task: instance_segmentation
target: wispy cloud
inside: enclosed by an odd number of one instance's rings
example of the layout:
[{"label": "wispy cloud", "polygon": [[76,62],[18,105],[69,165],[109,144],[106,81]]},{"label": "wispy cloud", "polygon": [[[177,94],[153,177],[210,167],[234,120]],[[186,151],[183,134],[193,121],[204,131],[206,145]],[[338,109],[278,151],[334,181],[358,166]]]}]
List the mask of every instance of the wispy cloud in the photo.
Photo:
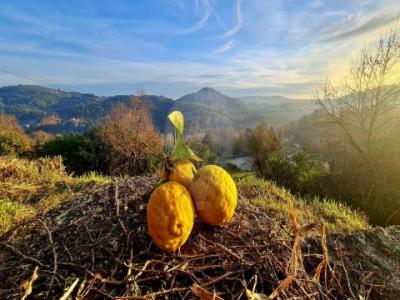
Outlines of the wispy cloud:
[{"label": "wispy cloud", "polygon": [[225,31],[225,33],[220,36],[222,37],[228,37],[232,36],[240,30],[242,26],[243,22],[243,18],[241,12],[241,0],[237,0],[236,3],[236,24],[232,27],[229,29]]},{"label": "wispy cloud", "polygon": [[208,11],[206,11],[202,18],[197,22],[191,26],[187,28],[180,30],[177,31],[178,34],[187,34],[199,31],[200,30],[206,26],[209,18],[211,15],[212,14]]},{"label": "wispy cloud", "polygon": [[400,8],[397,12],[393,11],[389,12],[385,11],[377,13],[369,17],[363,17],[355,18],[356,23],[350,24],[343,24],[342,28],[338,27],[336,32],[330,32],[321,39],[322,42],[332,42],[355,38],[395,22],[399,20],[400,14]]},{"label": "wispy cloud", "polygon": [[236,46],[236,42],[233,40],[231,40],[218,48],[211,53],[214,54],[219,54],[223,53],[232,49]]},{"label": "wispy cloud", "polygon": [[211,12],[213,16],[219,25],[220,25],[226,32],[227,28],[223,22],[219,15],[210,1],[211,0],[203,0],[203,4],[210,9]]},{"label": "wispy cloud", "polygon": [[[186,28],[178,31],[179,34],[188,34],[196,32],[202,29],[206,26],[211,15],[212,11],[211,7],[206,0],[204,0],[203,5],[204,13],[201,19],[199,20],[194,24],[193,25]],[[195,11],[199,10],[199,6],[198,2],[195,2]]]},{"label": "wispy cloud", "polygon": [[[142,85],[151,93],[157,93],[175,97],[204,86],[212,86],[235,95],[260,93],[264,94],[279,93],[286,96],[306,97],[312,93],[312,86],[322,77],[336,78],[346,71],[347,63],[358,54],[365,42],[374,42],[380,34],[390,27],[399,10],[398,0],[334,0],[267,1],[263,0],[241,1],[198,0],[190,1],[177,0],[173,1],[150,0],[142,1],[119,1],[111,4],[107,1],[86,2],[81,5],[67,5],[61,1],[42,0],[40,6],[28,1],[2,0],[2,9],[0,13],[0,60],[11,66],[60,82],[83,88],[89,92],[102,94],[125,93],[134,90],[135,86]],[[5,74],[0,74],[0,85],[9,84],[28,83]],[[71,4],[79,0],[70,0]]]}]

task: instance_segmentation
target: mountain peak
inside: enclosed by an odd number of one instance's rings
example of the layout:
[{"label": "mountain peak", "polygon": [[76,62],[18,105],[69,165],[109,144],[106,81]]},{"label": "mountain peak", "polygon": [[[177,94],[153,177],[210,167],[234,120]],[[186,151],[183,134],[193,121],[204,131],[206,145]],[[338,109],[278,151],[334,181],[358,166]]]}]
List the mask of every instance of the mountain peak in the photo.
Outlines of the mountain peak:
[{"label": "mountain peak", "polygon": [[204,87],[197,92],[202,93],[219,93],[218,91],[212,88],[208,87]]}]

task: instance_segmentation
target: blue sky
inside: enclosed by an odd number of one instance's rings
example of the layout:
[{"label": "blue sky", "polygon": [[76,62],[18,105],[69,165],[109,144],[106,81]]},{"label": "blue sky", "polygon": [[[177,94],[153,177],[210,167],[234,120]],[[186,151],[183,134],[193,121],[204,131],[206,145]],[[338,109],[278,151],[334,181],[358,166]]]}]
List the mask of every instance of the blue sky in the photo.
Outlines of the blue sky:
[{"label": "blue sky", "polygon": [[[134,93],[137,89],[143,88],[150,94],[161,94],[175,98],[207,85],[233,96],[254,95],[284,95],[293,97],[308,98],[321,78],[339,78],[348,64],[365,44],[372,43],[393,25],[400,11],[398,0],[179,0],[56,0],[2,0],[0,14],[0,64],[13,67],[72,87],[77,90],[103,95]],[[31,81],[0,73],[0,85],[23,84],[32,84]]]}]

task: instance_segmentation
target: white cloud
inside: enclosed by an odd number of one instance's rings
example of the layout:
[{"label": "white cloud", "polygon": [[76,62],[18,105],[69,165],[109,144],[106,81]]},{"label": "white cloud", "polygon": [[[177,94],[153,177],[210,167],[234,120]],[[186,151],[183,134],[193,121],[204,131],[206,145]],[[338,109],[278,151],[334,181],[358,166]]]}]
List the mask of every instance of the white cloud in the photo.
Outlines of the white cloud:
[{"label": "white cloud", "polygon": [[236,42],[233,40],[232,40],[228,42],[223,45],[212,52],[212,54],[219,54],[223,53],[232,49],[236,46]]},{"label": "white cloud", "polygon": [[236,3],[236,24],[232,27],[229,29],[225,31],[226,32],[219,37],[228,37],[232,36],[238,32],[241,28],[243,24],[243,18],[241,12],[241,0],[237,0]]}]

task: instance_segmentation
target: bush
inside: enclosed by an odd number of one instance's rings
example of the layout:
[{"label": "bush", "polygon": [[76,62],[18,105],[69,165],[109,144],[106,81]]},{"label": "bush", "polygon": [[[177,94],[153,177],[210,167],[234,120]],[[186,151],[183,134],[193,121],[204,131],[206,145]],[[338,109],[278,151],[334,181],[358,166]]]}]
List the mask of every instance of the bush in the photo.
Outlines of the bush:
[{"label": "bush", "polygon": [[25,156],[29,154],[32,148],[32,144],[29,138],[24,134],[16,132],[9,132],[0,134],[0,155],[23,156]]},{"label": "bush", "polygon": [[261,175],[266,174],[265,165],[265,157],[273,155],[280,155],[283,145],[282,137],[280,133],[276,133],[274,129],[270,127],[265,122],[260,124],[255,128],[251,130],[247,130],[246,135],[247,144],[249,151],[251,155],[254,159],[254,163],[257,173]]},{"label": "bush", "polygon": [[68,172],[71,172],[77,174],[82,174],[90,170],[91,162],[86,159],[85,154],[87,151],[87,145],[84,135],[70,134],[64,137],[59,135],[54,139],[49,141],[45,144],[43,146],[39,153],[43,156],[48,156],[52,157],[57,156],[62,156],[64,160],[64,163]]},{"label": "bush", "polygon": [[207,163],[213,163],[217,161],[218,155],[207,145],[201,142],[194,141],[190,141],[189,140],[188,145],[194,152],[195,153]]},{"label": "bush", "polygon": [[41,147],[39,155],[44,156],[62,156],[66,167],[68,171],[80,175],[93,171],[107,175],[116,175],[120,176],[131,175],[138,175],[151,172],[158,168],[162,150],[162,141],[161,136],[154,128],[148,109],[144,107],[139,103],[133,102],[130,106],[126,105],[118,105],[106,119],[104,125],[97,127],[82,135],[71,134],[64,137],[58,136],[54,139],[49,141]]},{"label": "bush", "polygon": [[19,125],[17,120],[14,116],[6,115],[0,115],[0,155],[24,156],[29,154],[32,147],[32,143],[31,139],[27,136]]},{"label": "bush", "polygon": [[317,194],[318,183],[323,173],[322,165],[319,162],[312,160],[308,152],[303,151],[294,155],[291,160],[274,155],[268,156],[265,162],[263,177],[267,179],[272,180],[296,193],[305,194]]},{"label": "bush", "polygon": [[138,99],[133,99],[129,105],[117,105],[109,116],[107,116],[104,125],[99,128],[100,135],[107,147],[108,153],[107,162],[108,160],[108,174],[113,175],[136,175],[151,172],[158,168],[158,164],[162,151],[162,137],[154,127],[150,113],[149,108]]}]

